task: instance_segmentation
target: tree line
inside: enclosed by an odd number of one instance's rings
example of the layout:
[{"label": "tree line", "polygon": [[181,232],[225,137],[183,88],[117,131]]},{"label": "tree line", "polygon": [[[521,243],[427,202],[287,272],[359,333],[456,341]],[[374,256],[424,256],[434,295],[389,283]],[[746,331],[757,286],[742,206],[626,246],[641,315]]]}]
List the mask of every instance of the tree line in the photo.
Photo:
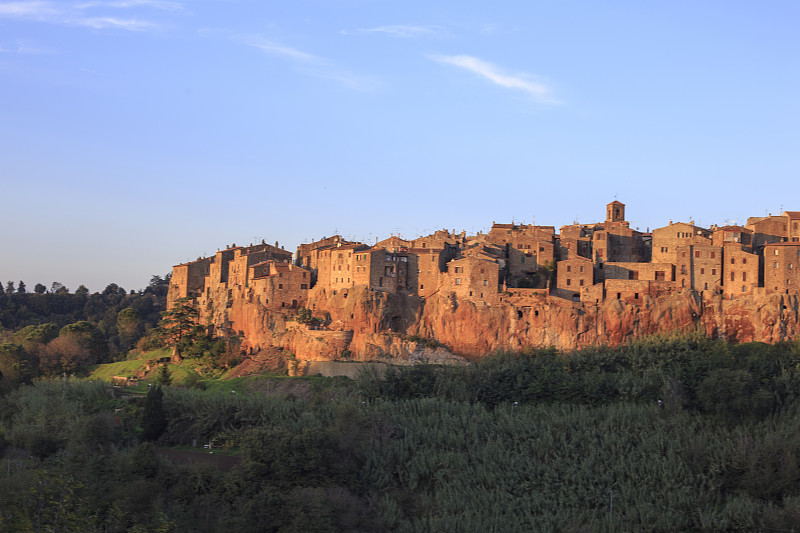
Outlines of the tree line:
[{"label": "tree line", "polygon": [[110,284],[101,292],[91,293],[82,285],[74,292],[55,281],[49,291],[41,284],[36,284],[33,292],[28,292],[24,282],[8,282],[3,289],[0,285],[0,387],[8,388],[39,376],[73,372],[80,367],[90,364],[109,362],[121,357],[134,348],[157,326],[165,309],[170,276],[153,276],[144,290],[127,292],[116,284]]}]

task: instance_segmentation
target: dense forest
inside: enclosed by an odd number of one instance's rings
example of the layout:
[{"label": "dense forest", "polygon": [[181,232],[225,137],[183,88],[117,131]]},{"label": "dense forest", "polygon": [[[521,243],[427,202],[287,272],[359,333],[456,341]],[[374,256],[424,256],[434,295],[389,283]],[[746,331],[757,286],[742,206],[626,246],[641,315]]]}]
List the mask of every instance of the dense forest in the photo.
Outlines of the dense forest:
[{"label": "dense forest", "polygon": [[0,399],[0,531],[152,531],[305,531],[454,531],[800,531],[800,343],[733,345],[692,334],[647,338],[616,348],[601,347],[568,353],[544,350],[489,355],[481,361],[464,367],[420,365],[364,373],[357,379],[259,377],[235,389],[209,385],[207,390],[152,384],[147,394],[118,396],[105,383],[66,378],[36,380],[6,392]]},{"label": "dense forest", "polygon": [[163,277],[155,275],[144,290],[127,292],[116,284],[110,284],[102,292],[91,293],[82,285],[72,293],[59,282],[54,282],[49,289],[38,282],[30,292],[24,282],[0,284],[0,389],[11,387],[20,382],[27,382],[37,377],[72,372],[83,365],[103,363],[123,358],[158,325],[165,307],[170,275]]}]

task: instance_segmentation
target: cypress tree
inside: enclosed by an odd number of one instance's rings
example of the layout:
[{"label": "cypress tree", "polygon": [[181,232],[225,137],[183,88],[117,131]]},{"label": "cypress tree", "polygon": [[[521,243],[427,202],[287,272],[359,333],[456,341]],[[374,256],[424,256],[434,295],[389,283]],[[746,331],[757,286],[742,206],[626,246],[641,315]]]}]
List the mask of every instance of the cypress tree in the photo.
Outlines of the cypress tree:
[{"label": "cypress tree", "polygon": [[163,407],[163,393],[160,386],[155,385],[148,393],[144,403],[144,409],[142,417],[142,436],[145,441],[154,441],[158,439],[166,429],[167,425],[167,421]]}]

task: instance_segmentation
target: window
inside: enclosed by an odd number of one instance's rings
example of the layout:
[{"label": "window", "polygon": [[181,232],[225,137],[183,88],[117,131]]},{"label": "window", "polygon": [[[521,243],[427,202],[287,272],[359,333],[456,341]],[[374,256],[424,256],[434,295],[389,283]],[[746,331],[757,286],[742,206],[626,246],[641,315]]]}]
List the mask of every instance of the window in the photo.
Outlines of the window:
[{"label": "window", "polygon": [[462,284],[461,283],[461,279],[460,278],[456,278],[455,280],[455,284],[458,285]]},{"label": "window", "polygon": [[420,284],[420,290],[423,290],[424,288],[424,284]]},{"label": "window", "polygon": [[571,272],[571,265],[567,265],[567,272]]},{"label": "window", "polygon": [[713,252],[710,252],[710,256],[712,259],[715,258],[715,252],[711,251]]},{"label": "window", "polygon": [[580,266],[580,272],[583,272],[584,271],[584,267],[582,266]]},{"label": "window", "polygon": [[567,279],[566,281],[567,281],[566,285],[569,286],[571,286],[571,279]]},{"label": "window", "polygon": [[682,257],[685,258],[686,256],[686,252],[682,252]]},{"label": "window", "polygon": [[778,262],[774,262],[773,264],[773,268],[776,269],[778,268]]},{"label": "window", "polygon": [[307,284],[301,284],[301,289],[306,289],[308,288]]},{"label": "window", "polygon": [[774,255],[777,256],[779,255],[778,249],[775,249],[774,251]]},{"label": "window", "polygon": [[746,286],[743,285],[742,287],[742,291],[743,293],[746,292]]},{"label": "window", "polygon": [[730,264],[735,264],[735,258],[732,257],[730,261]]},{"label": "window", "polygon": [[734,281],[735,279],[735,273],[733,272],[731,272],[730,277],[730,281]]},{"label": "window", "polygon": [[484,279],[483,282],[483,286],[487,286],[487,280]]},{"label": "window", "polygon": [[579,284],[580,286],[584,286],[584,280],[582,279],[580,279]]},{"label": "window", "polygon": [[700,258],[700,251],[695,251],[695,258]]},{"label": "window", "polygon": [[700,270],[700,274],[702,275],[704,274],[704,270],[706,269],[702,268]]},{"label": "window", "polygon": [[743,272],[742,275],[742,280],[743,282],[746,281],[746,272]]},{"label": "window", "polygon": [[638,300],[639,298],[639,293],[634,293],[634,299]]},{"label": "window", "polygon": [[278,287],[279,289],[283,289],[283,284],[279,284]]},{"label": "window", "polygon": [[747,264],[747,258],[742,258],[742,264]]},{"label": "window", "polygon": [[716,275],[716,269],[714,268],[711,269],[711,274],[714,275]]},{"label": "window", "polygon": [[616,299],[619,300],[621,299],[621,293],[617,292],[616,295]]},{"label": "window", "polygon": [[473,291],[469,291],[469,296],[472,297],[473,295]]}]

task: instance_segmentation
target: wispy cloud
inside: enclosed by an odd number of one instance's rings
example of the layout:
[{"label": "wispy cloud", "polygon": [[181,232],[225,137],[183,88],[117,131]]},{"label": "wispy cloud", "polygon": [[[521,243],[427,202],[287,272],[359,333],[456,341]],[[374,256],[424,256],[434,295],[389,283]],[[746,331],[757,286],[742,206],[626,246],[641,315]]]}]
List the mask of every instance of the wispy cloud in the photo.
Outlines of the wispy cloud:
[{"label": "wispy cloud", "polygon": [[57,15],[61,12],[53,6],[52,2],[40,1],[31,1],[27,2],[8,2],[0,3],[0,16],[5,17],[34,18],[42,18]]},{"label": "wispy cloud", "polygon": [[142,31],[158,29],[159,25],[152,21],[136,17],[120,17],[107,11],[111,9],[132,9],[136,8],[166,10],[177,10],[183,8],[181,3],[169,0],[119,0],[93,1],[77,3],[63,2],[55,2],[47,0],[0,2],[0,18],[13,18],[30,21],[59,25],[88,27],[96,29],[121,29],[131,31]]},{"label": "wispy cloud", "polygon": [[290,47],[279,44],[257,37],[238,37],[235,39],[244,44],[255,48],[267,54],[307,63],[314,63],[322,61],[315,56]]},{"label": "wispy cloud", "polygon": [[97,8],[95,7],[106,8],[125,8],[148,7],[163,10],[179,10],[183,9],[183,5],[178,2],[166,0],[116,0],[102,1],[98,0],[76,4],[75,8],[80,9]]},{"label": "wispy cloud", "polygon": [[374,78],[348,72],[326,59],[276,42],[253,36],[235,36],[234,40],[248,46],[255,48],[263,53],[289,61],[295,68],[300,73],[314,77],[330,80],[355,90],[366,91],[374,89],[378,84]]},{"label": "wispy cloud", "polygon": [[395,37],[404,38],[433,37],[441,34],[444,28],[434,25],[423,26],[403,25],[388,25],[372,28],[365,28],[357,30],[360,33],[386,34]]},{"label": "wispy cloud", "polygon": [[76,25],[85,26],[97,29],[114,28],[123,29],[133,31],[142,31],[156,29],[157,25],[151,22],[134,19],[123,19],[115,17],[89,17],[85,18],[80,18],[69,21]]},{"label": "wispy cloud", "polygon": [[500,68],[493,64],[472,56],[464,55],[449,56],[441,55],[433,55],[429,57],[437,62],[462,68],[480,76],[501,87],[523,91],[531,96],[539,103],[551,105],[557,105],[561,103],[551,95],[551,88],[543,83],[532,80],[530,75],[524,74],[510,74],[503,72]]}]

